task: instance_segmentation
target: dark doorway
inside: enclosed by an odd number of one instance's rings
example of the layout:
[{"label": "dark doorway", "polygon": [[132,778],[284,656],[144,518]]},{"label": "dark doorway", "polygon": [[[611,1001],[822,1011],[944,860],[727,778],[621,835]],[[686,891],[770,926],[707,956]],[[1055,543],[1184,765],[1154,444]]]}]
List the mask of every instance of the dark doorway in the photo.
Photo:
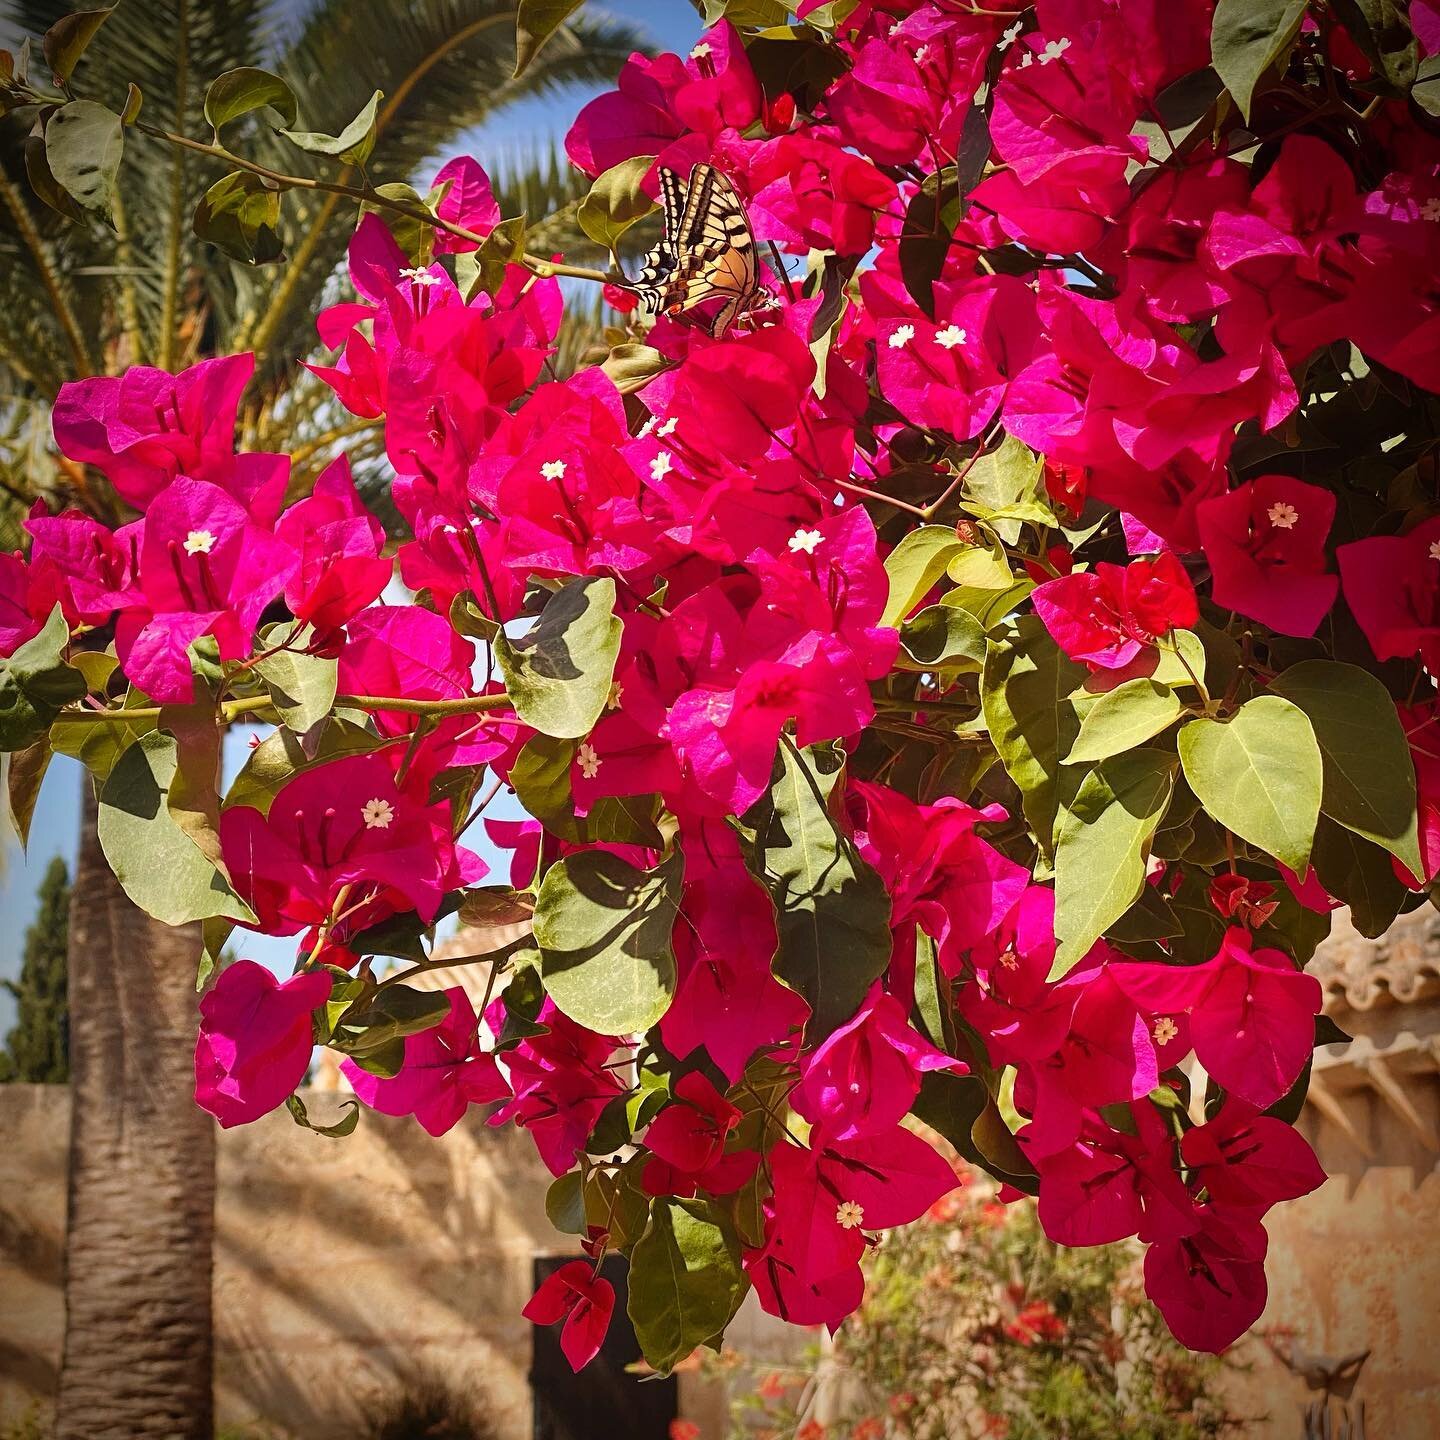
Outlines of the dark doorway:
[{"label": "dark doorway", "polygon": [[[601,1353],[577,1375],[572,1371],[559,1346],[559,1326],[532,1326],[532,1361],[530,1380],[534,1402],[534,1440],[667,1440],[670,1421],[677,1417],[678,1385],[675,1378],[643,1380],[625,1369],[642,1357],[626,1312],[628,1265],[621,1255],[608,1255],[600,1272],[616,1289],[616,1309]],[[537,1287],[554,1271],[576,1257],[552,1256],[534,1260],[534,1283]]]}]

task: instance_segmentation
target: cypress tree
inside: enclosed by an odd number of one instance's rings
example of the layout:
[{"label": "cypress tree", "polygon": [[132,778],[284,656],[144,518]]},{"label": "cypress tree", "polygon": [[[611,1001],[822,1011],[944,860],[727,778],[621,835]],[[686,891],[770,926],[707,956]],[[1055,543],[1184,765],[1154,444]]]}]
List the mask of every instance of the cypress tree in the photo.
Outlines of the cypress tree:
[{"label": "cypress tree", "polygon": [[3,985],[16,997],[18,1008],[17,1023],[8,1035],[4,1052],[0,1052],[0,1081],[65,1084],[69,1077],[68,1054],[67,955],[69,901],[71,888],[67,867],[62,857],[53,858],[39,886],[39,910],[26,935],[19,981],[4,980]]}]

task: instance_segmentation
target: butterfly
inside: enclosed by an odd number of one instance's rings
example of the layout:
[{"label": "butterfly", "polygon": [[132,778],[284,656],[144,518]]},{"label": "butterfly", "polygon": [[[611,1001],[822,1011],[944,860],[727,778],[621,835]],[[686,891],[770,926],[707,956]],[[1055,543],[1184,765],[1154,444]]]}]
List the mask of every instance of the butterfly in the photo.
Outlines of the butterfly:
[{"label": "butterfly", "polygon": [[664,228],[662,241],[644,257],[637,280],[626,286],[638,296],[642,313],[680,315],[721,296],[721,305],[697,321],[713,336],[719,336],[763,294],[757,267],[754,240],[744,207],[729,180],[709,164],[696,164],[687,183],[674,171],[662,166],[659,172]]}]

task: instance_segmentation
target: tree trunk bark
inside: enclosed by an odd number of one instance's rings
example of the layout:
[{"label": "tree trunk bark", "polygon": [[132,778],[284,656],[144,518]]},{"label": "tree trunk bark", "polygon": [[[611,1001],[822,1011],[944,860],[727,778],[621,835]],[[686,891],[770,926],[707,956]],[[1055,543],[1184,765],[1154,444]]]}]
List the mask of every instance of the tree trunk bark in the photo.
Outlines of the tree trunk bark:
[{"label": "tree trunk bark", "polygon": [[212,1255],[215,1158],[214,1122],[193,1101],[193,1051],[197,1011],[193,980],[201,945],[198,927],[167,928],[130,903],[112,874],[97,840],[95,799],[87,782],[69,934],[70,1047],[72,1110],[65,1274],[66,1321],[57,1412],[56,1440],[211,1440],[213,1433]]}]

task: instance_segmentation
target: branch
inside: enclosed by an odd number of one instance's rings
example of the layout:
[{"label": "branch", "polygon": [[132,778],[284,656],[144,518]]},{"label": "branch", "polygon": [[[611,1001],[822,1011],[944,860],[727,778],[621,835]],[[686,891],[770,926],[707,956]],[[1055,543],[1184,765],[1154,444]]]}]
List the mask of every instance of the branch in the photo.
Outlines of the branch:
[{"label": "branch", "polygon": [[[476,245],[483,245],[488,237],[433,214],[428,209],[382,193],[369,185],[356,186],[304,176],[290,175],[236,155],[221,145],[196,140],[138,120],[133,127],[150,137],[260,176],[282,189],[305,189],[343,197],[401,215]],[[568,277],[606,284],[625,278],[621,274],[564,264],[526,253],[518,261],[542,278]]]},{"label": "branch", "polygon": [[[356,695],[337,695],[335,706],[375,711],[386,711],[434,717],[480,713],[509,706],[512,702],[506,693],[442,700],[432,700]],[[60,711],[53,722],[76,725],[110,723],[125,725],[158,721],[164,712],[161,706],[146,707]],[[218,709],[218,719],[230,722],[274,707],[274,699],[267,695],[224,702]]]},{"label": "branch", "polygon": [[387,977],[376,986],[376,992],[411,979],[417,975],[475,964],[487,963],[497,967],[508,961],[513,954],[534,944],[533,936],[528,933],[491,952],[453,957],[439,958],[417,963],[407,969]]}]

